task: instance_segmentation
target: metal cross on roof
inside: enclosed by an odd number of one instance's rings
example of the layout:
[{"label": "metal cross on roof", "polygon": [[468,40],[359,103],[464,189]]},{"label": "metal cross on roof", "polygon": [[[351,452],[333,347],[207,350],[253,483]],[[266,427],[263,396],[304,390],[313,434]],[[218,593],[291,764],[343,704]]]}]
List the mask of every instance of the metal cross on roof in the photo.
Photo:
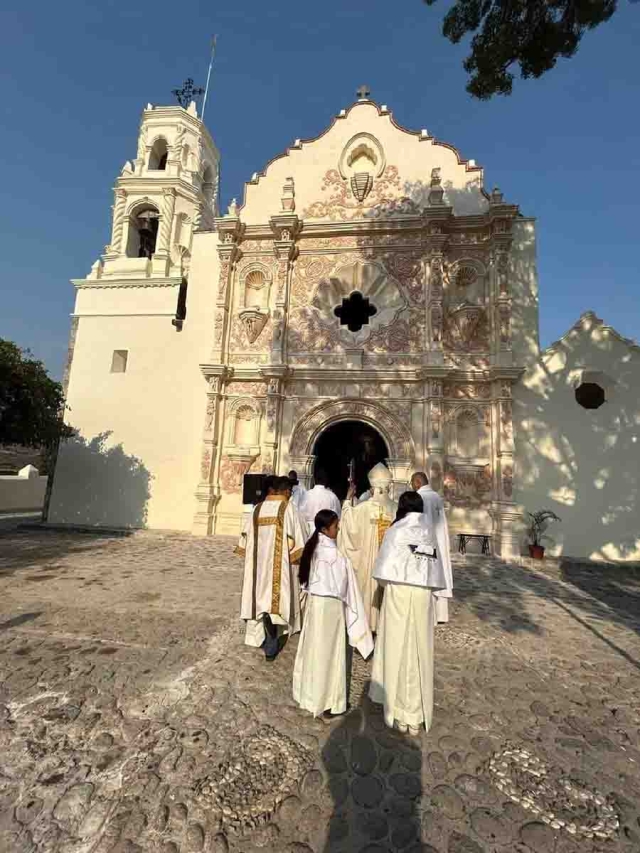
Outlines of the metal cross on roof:
[{"label": "metal cross on roof", "polygon": [[176,97],[180,106],[186,109],[194,98],[198,97],[204,94],[204,89],[200,87],[194,87],[194,82],[192,78],[187,78],[184,82],[181,89],[176,89],[172,90],[172,94]]},{"label": "metal cross on roof", "polygon": [[369,88],[365,85],[361,85],[357,91],[357,95],[360,100],[368,99],[371,93]]}]

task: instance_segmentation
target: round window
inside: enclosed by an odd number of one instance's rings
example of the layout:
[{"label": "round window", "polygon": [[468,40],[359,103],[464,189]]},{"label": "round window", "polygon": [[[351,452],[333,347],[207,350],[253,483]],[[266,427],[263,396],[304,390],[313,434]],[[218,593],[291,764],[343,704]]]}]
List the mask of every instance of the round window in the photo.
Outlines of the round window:
[{"label": "round window", "polygon": [[603,388],[598,384],[593,382],[583,382],[575,389],[575,398],[579,405],[586,409],[596,409],[603,405],[606,401],[605,392]]}]

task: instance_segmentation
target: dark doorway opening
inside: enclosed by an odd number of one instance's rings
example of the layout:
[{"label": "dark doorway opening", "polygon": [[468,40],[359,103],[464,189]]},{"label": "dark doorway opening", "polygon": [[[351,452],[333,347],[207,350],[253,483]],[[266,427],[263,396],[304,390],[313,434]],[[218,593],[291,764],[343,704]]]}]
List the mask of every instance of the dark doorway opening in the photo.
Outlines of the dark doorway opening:
[{"label": "dark doorway opening", "polygon": [[389,455],[387,445],[378,431],[367,424],[357,421],[342,421],[327,428],[316,441],[313,452],[316,458],[314,471],[319,468],[323,469],[329,476],[331,488],[342,501],[347,495],[350,460],[355,461],[355,477],[358,495],[370,488],[366,474],[379,462],[385,462]]}]

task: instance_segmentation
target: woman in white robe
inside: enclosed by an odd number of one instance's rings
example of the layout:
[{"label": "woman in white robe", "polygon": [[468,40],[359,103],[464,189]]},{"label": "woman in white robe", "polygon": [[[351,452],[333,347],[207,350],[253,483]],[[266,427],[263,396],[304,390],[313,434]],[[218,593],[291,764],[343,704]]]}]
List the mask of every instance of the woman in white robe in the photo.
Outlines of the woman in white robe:
[{"label": "woman in white robe", "polygon": [[300,585],[308,592],[304,622],[293,671],[293,698],[301,707],[316,716],[326,713],[343,714],[347,709],[346,640],[366,659],[373,650],[373,640],[366,618],[363,601],[352,565],[338,550],[336,541],[339,525],[338,515],[331,510],[324,509],[317,513],[314,522],[315,530],[305,546],[299,565]]},{"label": "woman in white robe", "polygon": [[429,731],[433,714],[435,590],[447,590],[448,580],[437,548],[435,533],[429,526],[423,511],[422,497],[414,492],[406,492],[400,497],[396,520],[386,533],[373,570],[373,575],[385,588],[379,622],[369,696],[373,701],[383,705],[385,724],[417,736],[423,726]]}]

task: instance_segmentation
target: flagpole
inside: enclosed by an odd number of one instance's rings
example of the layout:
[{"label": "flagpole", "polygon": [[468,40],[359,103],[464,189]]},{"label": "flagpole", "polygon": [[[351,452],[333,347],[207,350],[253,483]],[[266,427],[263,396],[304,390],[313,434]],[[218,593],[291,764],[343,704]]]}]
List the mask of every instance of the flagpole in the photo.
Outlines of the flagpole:
[{"label": "flagpole", "polygon": [[214,35],[212,39],[211,53],[209,66],[208,70],[206,83],[204,96],[203,100],[201,120],[204,124],[204,117],[207,99],[212,68],[213,62],[215,57],[215,53],[216,45],[217,35]]}]

